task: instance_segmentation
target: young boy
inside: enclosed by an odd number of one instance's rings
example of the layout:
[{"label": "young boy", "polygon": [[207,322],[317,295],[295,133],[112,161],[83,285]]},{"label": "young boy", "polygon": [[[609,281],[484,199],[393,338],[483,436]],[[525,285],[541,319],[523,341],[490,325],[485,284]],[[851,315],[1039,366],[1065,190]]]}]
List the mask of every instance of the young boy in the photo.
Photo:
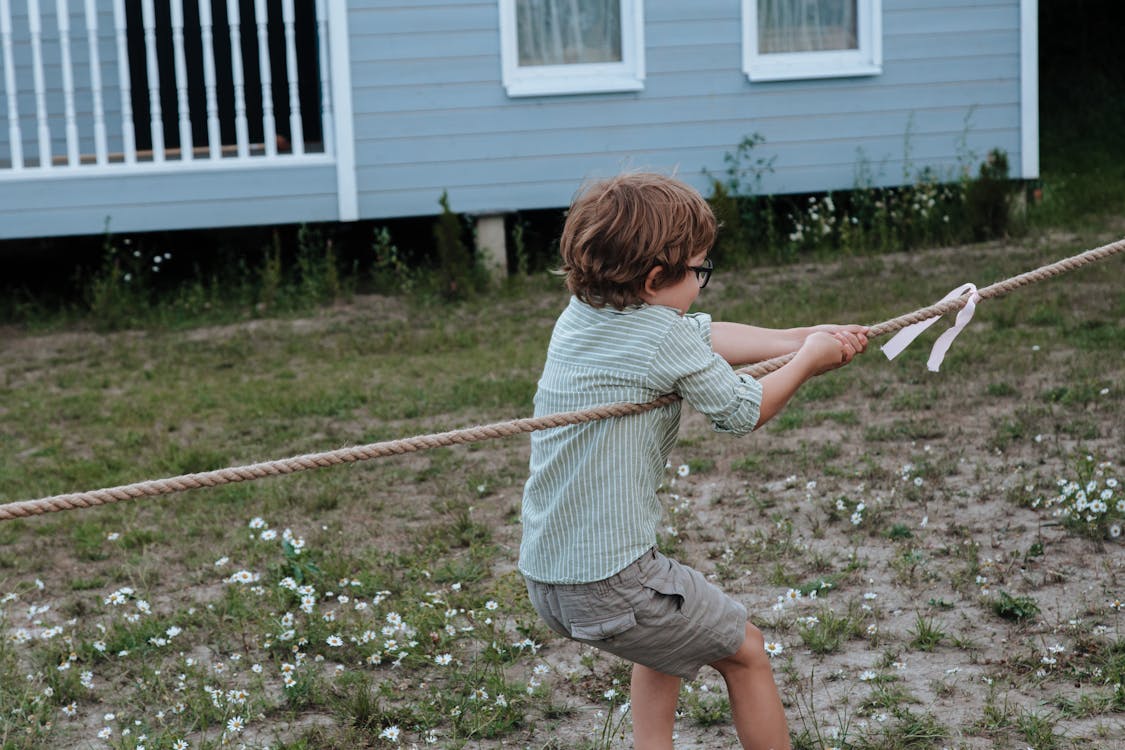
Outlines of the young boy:
[{"label": "young boy", "polygon": [[[632,661],[631,700],[635,748],[672,748],[674,718],[681,679],[693,679],[704,664],[717,668],[726,682],[735,727],[744,748],[790,748],[787,724],[760,631],[749,622],[746,609],[697,572],[656,552],[656,531],[663,511],[656,494],[680,424],[679,402],[641,414],[533,432],[530,471],[523,498],[523,533],[519,564],[534,607],[553,631]],[[712,323],[708,315],[686,313],[711,276],[712,265],[707,256],[716,236],[716,221],[706,201],[688,185],[660,174],[626,174],[588,187],[571,205],[561,239],[562,269],[573,298],[556,323],[535,400],[536,416],[621,402],[646,402],[672,391],[712,421],[715,430],[743,435],[769,421],[808,378],[842,365],[867,348],[866,327],[854,325],[775,330],[730,323]],[[796,351],[790,363],[758,380],[734,372],[731,365],[758,361]]]}]

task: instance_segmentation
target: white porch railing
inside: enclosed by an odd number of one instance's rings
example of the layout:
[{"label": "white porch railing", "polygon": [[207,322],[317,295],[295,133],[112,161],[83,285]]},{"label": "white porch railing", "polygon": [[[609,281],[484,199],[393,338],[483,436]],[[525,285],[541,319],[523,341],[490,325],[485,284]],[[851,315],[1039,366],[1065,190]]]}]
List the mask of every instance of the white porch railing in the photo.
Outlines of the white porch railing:
[{"label": "white porch railing", "polygon": [[341,61],[329,52],[329,13],[341,14],[332,27],[341,30],[345,3],[323,0],[0,0],[0,59],[3,100],[0,106],[0,178],[97,171],[158,164],[165,168],[197,168],[206,164],[275,163],[314,156],[320,160],[335,156],[330,66]]}]

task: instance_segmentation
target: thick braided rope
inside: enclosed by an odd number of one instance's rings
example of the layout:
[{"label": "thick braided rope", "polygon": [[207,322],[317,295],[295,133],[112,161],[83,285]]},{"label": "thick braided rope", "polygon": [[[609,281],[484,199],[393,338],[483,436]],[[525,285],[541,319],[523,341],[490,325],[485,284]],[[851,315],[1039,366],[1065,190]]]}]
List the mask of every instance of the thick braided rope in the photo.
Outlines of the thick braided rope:
[{"label": "thick braided rope", "polygon": [[[561,426],[642,413],[674,403],[680,399],[679,394],[667,394],[652,401],[640,404],[622,403],[589,409],[521,419],[445,432],[334,450],[253,464],[136,483],[98,490],[66,494],[0,505],[0,521],[72,509],[96,506],[144,497],[170,494],[186,490],[252,480],[341,464],[508,436]],[[999,297],[1013,290],[1075,269],[1125,250],[1124,239],[993,284],[978,291],[980,298]],[[872,326],[868,329],[871,338],[893,332],[912,324],[958,310],[966,304],[968,295],[938,303]],[[781,367],[795,355],[790,354],[753,364],[739,371],[759,378]]]},{"label": "thick braided rope", "polygon": [[[1090,250],[995,283],[978,290],[979,297],[985,299],[1001,297],[1018,288],[1068,272],[1118,253],[1125,251],[1125,238],[1118,241]],[[870,326],[868,336],[872,338],[895,332],[910,325],[959,310],[965,306],[971,296],[967,293],[955,299],[939,302],[903,315]],[[760,377],[781,367],[795,357],[794,352],[741,368],[739,371],[756,377]]]},{"label": "thick braided rope", "polygon": [[635,414],[661,407],[679,401],[678,394],[669,394],[643,404],[620,403],[580,411],[566,412],[390,441],[381,442],[241,466],[190,474],[91,491],[66,494],[0,505],[0,521],[65,510],[90,507],[143,497],[170,494],[186,490],[252,480],[330,466],[515,435],[555,427]]}]

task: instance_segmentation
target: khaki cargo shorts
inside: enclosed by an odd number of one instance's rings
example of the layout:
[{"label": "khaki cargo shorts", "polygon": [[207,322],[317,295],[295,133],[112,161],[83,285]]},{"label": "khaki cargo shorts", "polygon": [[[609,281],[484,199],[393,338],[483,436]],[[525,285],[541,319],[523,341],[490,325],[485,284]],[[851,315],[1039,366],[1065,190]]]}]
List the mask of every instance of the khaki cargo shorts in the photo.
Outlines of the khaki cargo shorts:
[{"label": "khaki cargo shorts", "polygon": [[701,573],[668,558],[653,549],[615,575],[603,580],[584,584],[548,584],[526,579],[531,603],[551,629],[561,635],[593,646],[661,672],[693,680],[702,666],[732,655],[741,646],[746,634],[747,612],[744,606],[707,581]]}]

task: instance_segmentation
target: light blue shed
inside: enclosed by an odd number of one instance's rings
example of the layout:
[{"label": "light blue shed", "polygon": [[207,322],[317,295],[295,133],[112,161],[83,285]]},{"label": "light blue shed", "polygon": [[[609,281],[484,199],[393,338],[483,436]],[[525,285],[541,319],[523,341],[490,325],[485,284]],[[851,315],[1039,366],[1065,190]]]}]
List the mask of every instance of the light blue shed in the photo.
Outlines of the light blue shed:
[{"label": "light blue shed", "polygon": [[124,232],[434,215],[444,190],[454,211],[487,217],[518,210],[564,207],[582,181],[631,169],[669,170],[706,191],[706,171],[722,175],[725,157],[750,133],[765,137],[759,154],[776,160],[760,189],[776,194],[853,188],[861,160],[878,185],[901,184],[925,166],[944,176],[994,147],[1007,151],[1016,179],[1038,177],[1037,0],[351,0],[0,0],[0,238],[73,235]]}]

